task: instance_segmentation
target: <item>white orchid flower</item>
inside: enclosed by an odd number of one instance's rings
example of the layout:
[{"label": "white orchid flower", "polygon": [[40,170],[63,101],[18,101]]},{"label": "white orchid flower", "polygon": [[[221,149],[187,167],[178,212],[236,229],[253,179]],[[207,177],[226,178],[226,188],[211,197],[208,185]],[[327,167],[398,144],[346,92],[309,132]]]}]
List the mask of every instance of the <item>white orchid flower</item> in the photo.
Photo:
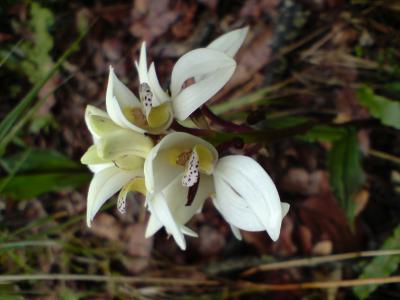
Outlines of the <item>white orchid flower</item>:
[{"label": "white orchid flower", "polygon": [[126,196],[129,191],[134,191],[146,194],[143,169],[145,158],[153,146],[152,140],[139,133],[118,126],[112,122],[107,113],[92,106],[88,106],[86,110],[85,119],[87,126],[93,137],[94,143],[81,158],[82,163],[87,165],[95,173],[89,186],[87,205],[87,225],[91,227],[91,222],[103,204],[116,193],[120,190],[117,206],[119,211],[124,212],[126,204]]},{"label": "white orchid flower", "polygon": [[[195,213],[200,211],[204,202],[213,191],[213,188],[211,175],[218,156],[216,149],[209,143],[195,136],[180,132],[176,132],[167,135],[151,150],[145,162],[144,168],[146,189],[148,193],[146,198],[151,215],[146,233],[146,236],[150,236],[164,226],[167,232],[173,236],[180,248],[185,249],[186,245],[183,234],[197,236],[194,232],[185,226]],[[189,191],[194,191],[195,195],[192,203],[189,203],[188,196]]]},{"label": "white orchid flower", "polygon": [[170,94],[166,93],[161,87],[156,74],[154,62],[147,66],[146,49],[145,42],[141,47],[139,62],[135,62],[139,77],[139,99],[118,79],[114,72],[113,68],[110,68],[106,99],[106,108],[111,119],[119,126],[141,132],[147,132],[156,134],[161,133],[168,129],[173,119],[184,120],[192,113],[218,92],[228,82],[236,67],[236,63],[232,58],[243,42],[248,31],[247,27],[227,33],[215,40],[206,48],[195,49],[182,56],[176,63],[172,71],[170,89]]},{"label": "white orchid flower", "polygon": [[[211,196],[215,205],[225,219],[229,222],[236,237],[240,238],[239,229],[251,231],[262,231],[266,230],[274,241],[278,238],[282,219],[289,207],[286,203],[281,204],[276,188],[269,176],[257,162],[250,158],[239,155],[230,156],[220,159],[215,148],[210,144],[198,137],[183,132],[175,132],[167,135],[151,150],[146,159],[144,167],[145,181],[147,192],[147,202],[152,215],[149,222],[146,235],[150,236],[164,226],[167,232],[172,235],[181,249],[186,249],[184,234],[195,236],[197,235],[185,225],[202,207],[205,200]],[[188,203],[188,197],[191,193],[195,195],[192,203]]]},{"label": "white orchid flower", "polygon": [[289,210],[289,204],[280,201],[280,197],[272,180],[262,167],[252,158],[241,155],[232,155],[221,158],[216,165],[214,175],[214,181],[216,192],[212,198],[215,206],[230,225],[235,236],[239,239],[241,238],[238,228],[247,231],[266,231],[274,242],[278,239],[282,220]]}]

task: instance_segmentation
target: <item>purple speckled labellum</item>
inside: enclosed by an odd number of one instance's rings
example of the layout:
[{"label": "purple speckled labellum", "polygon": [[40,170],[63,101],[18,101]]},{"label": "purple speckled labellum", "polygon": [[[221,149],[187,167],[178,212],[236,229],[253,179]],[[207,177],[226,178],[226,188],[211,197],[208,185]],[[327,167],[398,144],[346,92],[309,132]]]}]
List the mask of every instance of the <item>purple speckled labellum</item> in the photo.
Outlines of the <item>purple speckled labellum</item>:
[{"label": "purple speckled labellum", "polygon": [[187,198],[186,206],[190,206],[193,202],[195,197],[196,196],[200,181],[200,175],[197,181],[193,186],[189,187],[188,191]]}]

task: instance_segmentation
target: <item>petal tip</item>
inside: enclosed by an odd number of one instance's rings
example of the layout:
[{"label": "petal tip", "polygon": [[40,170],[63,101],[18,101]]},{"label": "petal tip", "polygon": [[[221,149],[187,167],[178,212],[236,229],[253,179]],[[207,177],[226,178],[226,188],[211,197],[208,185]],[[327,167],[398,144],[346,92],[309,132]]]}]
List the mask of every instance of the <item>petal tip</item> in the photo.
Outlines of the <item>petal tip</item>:
[{"label": "petal tip", "polygon": [[92,221],[90,217],[89,218],[89,213],[87,213],[87,217],[86,222],[88,228],[91,228],[91,221]]},{"label": "petal tip", "polygon": [[178,242],[177,240],[178,246],[179,246],[181,250],[185,251],[186,249],[186,243],[184,239],[181,240],[183,241]]},{"label": "petal tip", "polygon": [[149,228],[150,227],[147,227],[145,233],[145,238],[150,238],[154,233],[151,232]]},{"label": "petal tip", "polygon": [[280,234],[280,230],[271,232],[268,233],[271,239],[275,242],[279,239]]}]

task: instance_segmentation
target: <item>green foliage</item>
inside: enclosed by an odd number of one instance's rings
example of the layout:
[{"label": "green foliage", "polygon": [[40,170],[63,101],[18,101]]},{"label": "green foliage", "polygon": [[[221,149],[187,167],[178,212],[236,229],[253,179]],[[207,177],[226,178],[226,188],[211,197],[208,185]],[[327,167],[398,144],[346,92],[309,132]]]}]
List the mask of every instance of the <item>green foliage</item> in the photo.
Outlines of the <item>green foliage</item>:
[{"label": "green foliage", "polygon": [[59,294],[60,300],[77,300],[81,299],[80,295],[72,290],[68,288],[62,288],[59,292]]},{"label": "green foliage", "polygon": [[42,116],[37,116],[31,120],[29,127],[29,131],[34,134],[38,134],[42,130],[46,132],[48,132],[50,128],[54,128],[55,129],[59,128],[58,124],[55,119],[53,115],[49,114]]},{"label": "green foliage", "polygon": [[393,101],[386,98],[382,96],[375,94],[373,90],[367,86],[363,86],[357,90],[357,97],[361,105],[362,105],[368,109],[372,116],[377,118],[384,124],[395,128],[400,130],[400,102]]},{"label": "green foliage", "polygon": [[[400,255],[391,255],[389,256],[379,256],[374,258],[364,269],[361,274],[359,278],[361,279],[366,278],[385,277],[389,276],[396,271],[400,263]],[[400,247],[400,225],[398,225],[391,236],[386,240],[380,250],[399,249]],[[356,294],[359,299],[365,299],[374,291],[378,288],[378,285],[369,285],[365,286],[358,286],[353,288],[354,293]]]},{"label": "green foliage", "polygon": [[37,196],[41,194],[66,188],[73,188],[87,183],[90,178],[90,174],[79,164],[54,151],[44,150],[36,150],[28,152],[20,153],[1,159],[0,163],[4,169],[9,175],[0,179],[0,189],[1,193],[19,199],[25,199]]},{"label": "green foliage", "polygon": [[310,121],[310,119],[306,117],[300,116],[286,116],[282,117],[271,117],[266,120],[262,123],[263,128],[268,128],[279,129],[284,128],[301,125],[306,123]]},{"label": "green foliage", "polygon": [[[18,172],[27,172],[36,170],[45,171],[52,171],[60,169],[67,170],[81,170],[81,165],[74,161],[53,150],[32,150],[28,156],[25,159],[21,167],[20,166]],[[10,174],[17,166],[19,162],[24,159],[24,153],[17,153],[17,154],[10,156],[6,158],[0,158],[0,165]]]},{"label": "green foliage", "polygon": [[400,82],[393,82],[391,83],[385,84],[384,88],[389,91],[393,93],[400,94]]},{"label": "green foliage", "polygon": [[30,9],[30,18],[27,25],[33,35],[33,40],[25,42],[21,45],[21,49],[27,58],[21,62],[20,66],[31,82],[35,83],[43,79],[52,67],[54,63],[50,55],[50,53],[53,47],[53,39],[49,32],[54,23],[54,18],[53,14],[49,9],[42,7],[37,2],[32,2]]},{"label": "green foliage", "polygon": [[57,61],[41,80],[38,81],[29,92],[0,123],[0,156],[3,154],[8,144],[27,121],[31,118],[42,103],[45,98],[41,99],[31,108],[29,109],[30,105],[35,102],[40,91],[46,83],[57,71],[65,61],[77,48],[79,44],[88,31],[81,34],[70,46]]},{"label": "green foliage", "polygon": [[5,300],[24,300],[25,298],[21,295],[18,293],[18,289],[14,286],[10,284],[1,284],[0,287],[0,299]]},{"label": "green foliage", "polygon": [[[76,187],[87,183],[90,177],[87,173],[82,172],[74,174],[63,172],[65,171],[59,171],[55,172],[51,172],[43,174],[17,175],[12,178],[3,190],[3,194],[10,196],[16,199],[28,199],[42,194],[47,192],[56,191],[63,189]],[[0,185],[7,179],[5,178],[0,178]]]},{"label": "green foliage", "polygon": [[264,88],[261,88],[256,91],[252,93],[236,99],[232,99],[228,101],[222,101],[218,103],[212,104],[210,108],[214,114],[219,115],[235,110],[251,105],[258,104],[261,102],[265,105],[269,104],[273,101],[266,98],[265,94],[266,95],[270,90],[269,86]]},{"label": "green foliage", "polygon": [[349,221],[352,224],[354,220],[354,215],[355,203],[353,199],[354,194],[360,189],[364,182],[365,178],[361,163],[361,156],[355,130],[349,128],[344,136],[334,142],[328,154],[327,160],[330,177],[330,184],[334,194],[339,202],[340,207],[344,210]]},{"label": "green foliage", "polygon": [[325,125],[318,125],[313,127],[304,134],[298,136],[302,139],[309,142],[323,141],[332,142],[337,141],[343,138],[347,133],[347,128],[329,126]]}]

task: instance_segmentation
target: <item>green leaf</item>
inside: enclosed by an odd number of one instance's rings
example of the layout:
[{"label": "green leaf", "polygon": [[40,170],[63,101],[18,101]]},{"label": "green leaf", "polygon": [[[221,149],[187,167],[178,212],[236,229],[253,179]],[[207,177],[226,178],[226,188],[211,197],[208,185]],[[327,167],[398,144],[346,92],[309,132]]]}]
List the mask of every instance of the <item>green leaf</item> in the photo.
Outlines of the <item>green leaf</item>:
[{"label": "green leaf", "polygon": [[388,126],[391,126],[397,129],[400,129],[400,102],[390,100],[382,96],[376,95],[372,89],[366,86],[360,87],[357,92],[357,97],[361,105],[362,105],[368,109],[372,116],[378,119],[384,124]]},{"label": "green leaf", "polygon": [[327,160],[330,177],[330,184],[335,195],[341,207],[345,212],[350,224],[353,224],[354,216],[355,203],[353,199],[354,194],[360,189],[364,182],[365,178],[361,163],[361,156],[355,130],[353,129],[348,129],[346,133],[342,138],[335,141],[332,146],[328,154]]},{"label": "green leaf", "polygon": [[[43,172],[65,170],[75,170],[79,171],[82,170],[82,165],[78,163],[53,150],[41,150],[37,149],[35,150],[31,150],[29,154],[25,159],[23,164],[19,168],[18,173],[34,171],[32,172]],[[0,164],[9,174],[14,170],[25,154],[21,152],[14,155],[9,156],[5,158],[0,158]]]},{"label": "green leaf", "polygon": [[324,141],[332,142],[337,141],[343,138],[347,133],[347,129],[345,128],[335,127],[323,125],[318,125],[313,127],[304,134],[298,136],[299,138],[309,142]]},{"label": "green leaf", "polygon": [[57,191],[62,189],[78,187],[88,182],[90,178],[90,174],[84,167],[55,151],[43,150],[33,150],[16,154],[0,160],[0,164],[10,175],[0,178],[0,193],[18,199],[26,199],[34,197],[47,192]]},{"label": "green leaf", "polygon": [[[359,278],[361,279],[368,278],[385,277],[389,276],[394,273],[397,269],[400,263],[400,255],[394,255],[392,256],[379,256],[374,258],[363,270]],[[386,240],[380,249],[382,250],[399,249],[400,247],[400,225],[398,225],[391,236]],[[366,299],[371,293],[377,289],[379,285],[368,285],[366,286],[362,286],[354,287],[353,290],[359,299]]]},{"label": "green leaf", "polygon": [[[73,188],[87,183],[90,178],[90,174],[83,172],[52,172],[52,173],[25,175],[18,175],[14,176],[3,189],[2,194],[18,199],[28,199],[42,194],[48,192],[52,192],[68,188]],[[0,185],[1,185],[6,178],[0,178]]]}]

